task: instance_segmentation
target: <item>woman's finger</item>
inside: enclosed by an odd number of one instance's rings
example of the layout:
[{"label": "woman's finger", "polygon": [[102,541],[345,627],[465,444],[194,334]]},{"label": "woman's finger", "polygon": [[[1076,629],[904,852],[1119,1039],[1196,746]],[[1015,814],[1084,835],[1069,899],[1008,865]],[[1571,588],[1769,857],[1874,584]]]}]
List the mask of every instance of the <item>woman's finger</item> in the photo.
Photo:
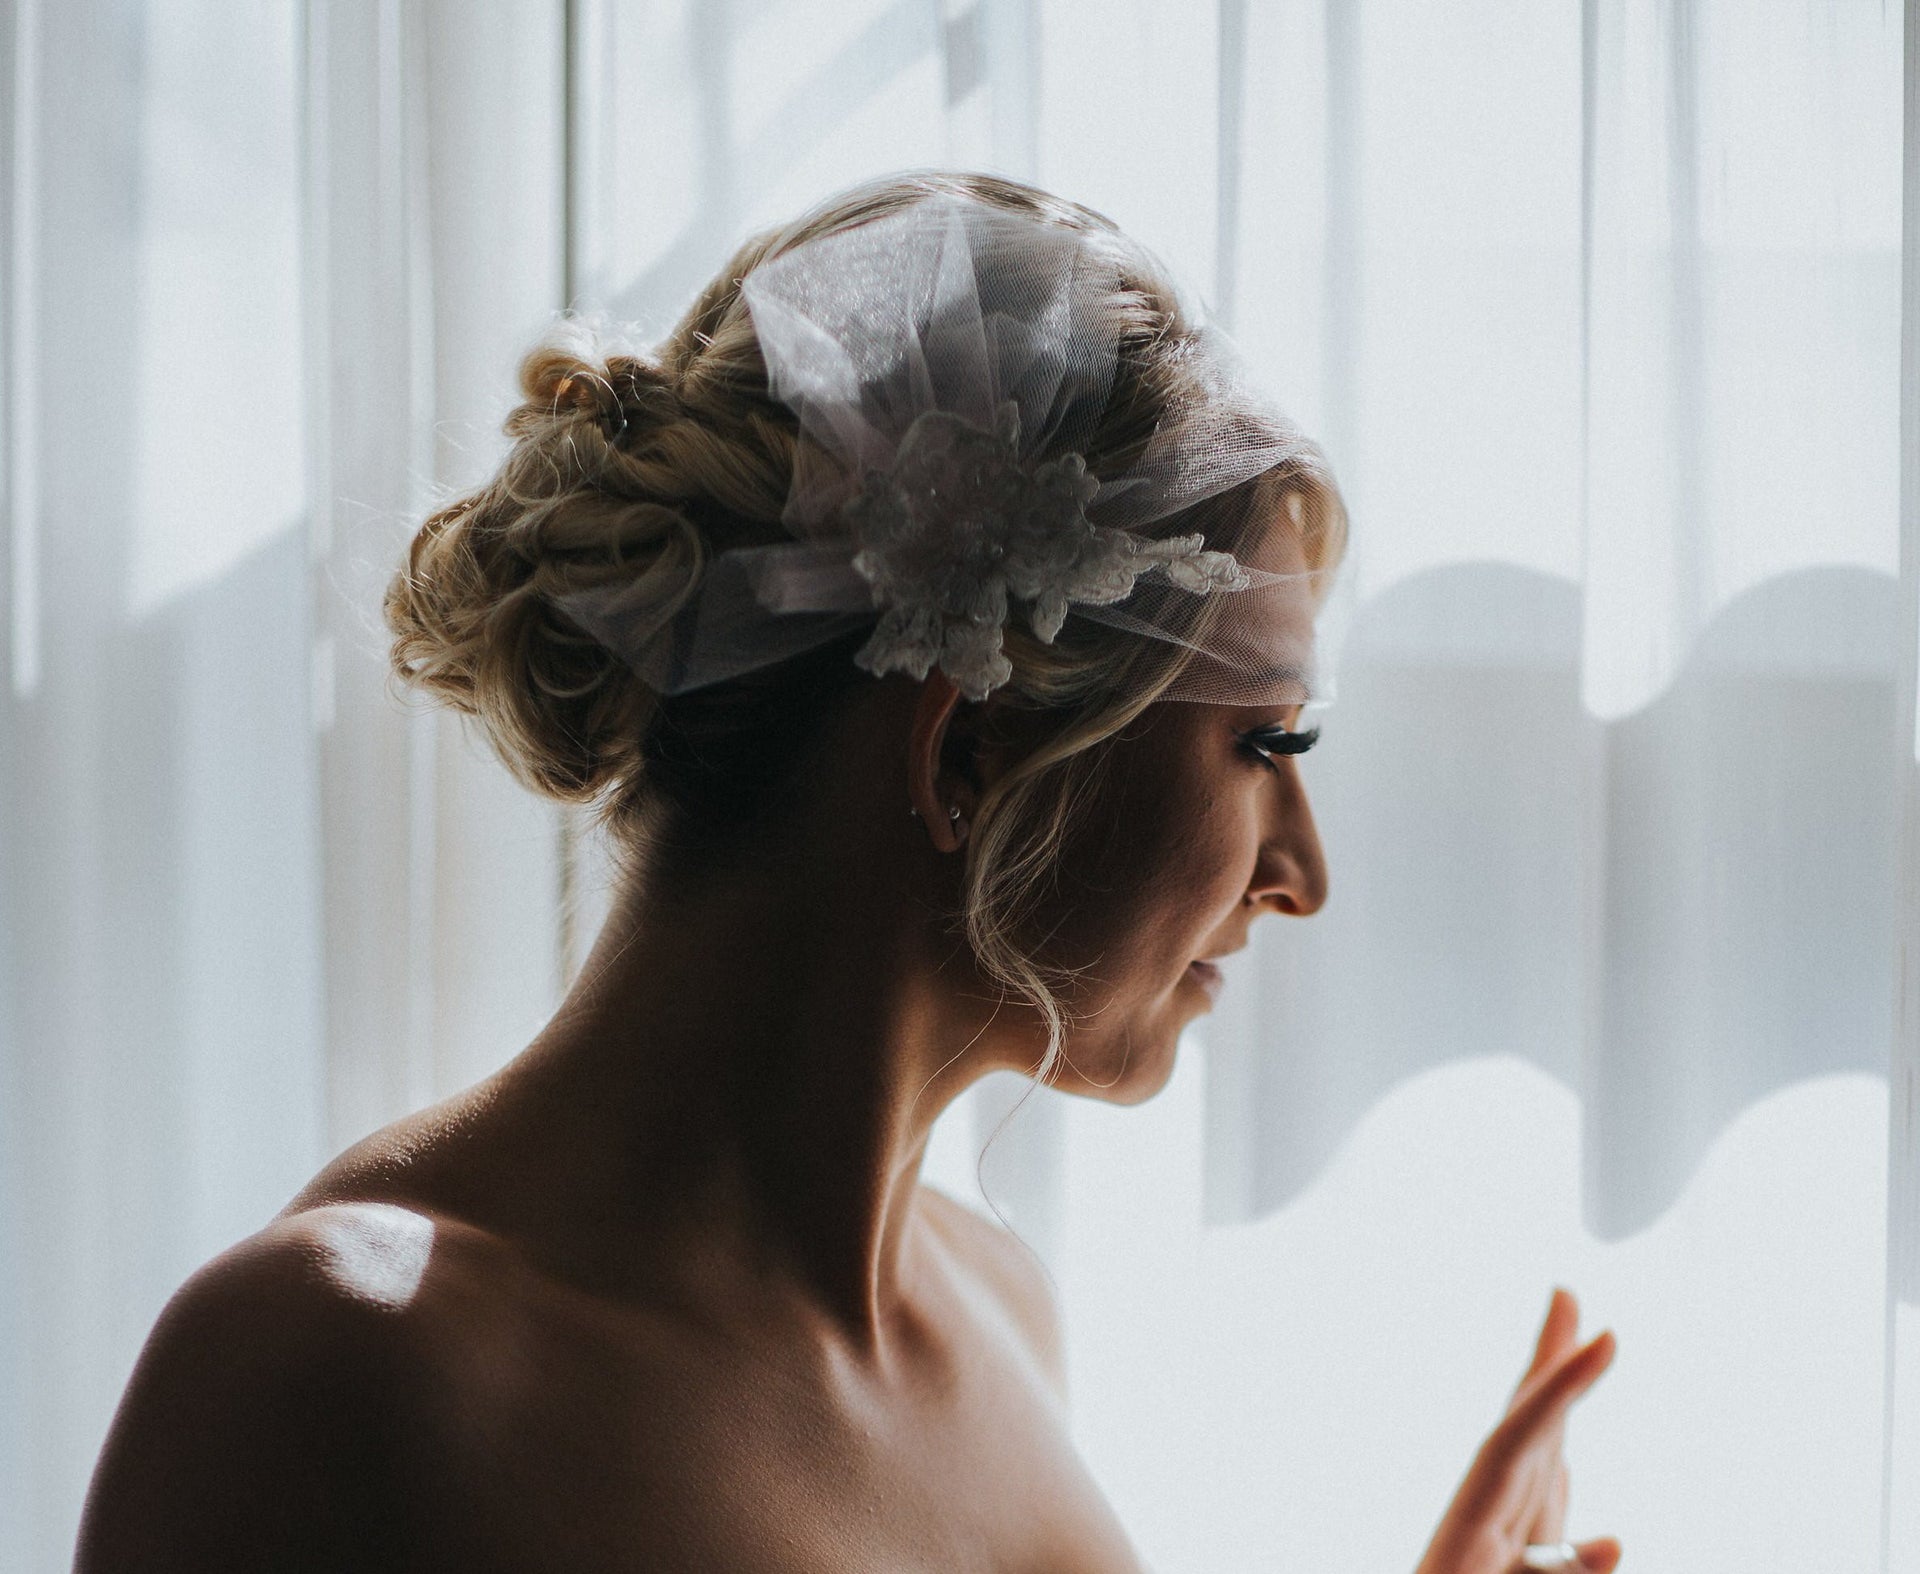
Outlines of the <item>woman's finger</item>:
[{"label": "woman's finger", "polygon": [[1569,1494],[1569,1471],[1564,1461],[1556,1457],[1548,1465],[1544,1486],[1538,1495],[1538,1505],[1526,1529],[1525,1538],[1529,1543],[1558,1543],[1563,1540],[1566,1511]]},{"label": "woman's finger", "polygon": [[1616,1539],[1608,1537],[1575,1544],[1558,1541],[1547,1543],[1529,1543],[1515,1574],[1590,1574],[1610,1574],[1620,1561],[1621,1547]]},{"label": "woman's finger", "polygon": [[1605,1372],[1615,1355],[1615,1341],[1611,1331],[1604,1331],[1587,1342],[1565,1353],[1517,1394],[1509,1412],[1510,1417],[1524,1413],[1530,1417],[1526,1430],[1538,1430],[1552,1424],[1557,1416],[1562,1416],[1572,1403]]},{"label": "woman's finger", "polygon": [[1516,1398],[1506,1415],[1487,1440],[1486,1449],[1491,1467],[1504,1470],[1564,1421],[1567,1410],[1605,1371],[1613,1359],[1615,1343],[1611,1332],[1604,1332],[1589,1343],[1580,1347],[1535,1379]]},{"label": "woman's finger", "polygon": [[1516,1390],[1515,1398],[1532,1381],[1573,1345],[1578,1329],[1579,1310],[1576,1298],[1564,1287],[1555,1287],[1530,1362]]},{"label": "woman's finger", "polygon": [[1575,1549],[1579,1556],[1581,1568],[1588,1574],[1611,1574],[1620,1562],[1622,1551],[1621,1545],[1617,1539],[1610,1537],[1603,1537],[1575,1544]]}]

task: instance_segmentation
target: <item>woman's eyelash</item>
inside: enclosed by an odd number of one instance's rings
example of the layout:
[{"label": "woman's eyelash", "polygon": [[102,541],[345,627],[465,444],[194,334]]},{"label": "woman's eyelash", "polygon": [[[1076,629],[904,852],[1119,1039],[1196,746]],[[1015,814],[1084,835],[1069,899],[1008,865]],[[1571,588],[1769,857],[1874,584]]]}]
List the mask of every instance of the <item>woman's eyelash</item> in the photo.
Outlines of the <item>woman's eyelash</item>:
[{"label": "woman's eyelash", "polygon": [[1317,727],[1296,731],[1276,727],[1255,730],[1241,735],[1242,742],[1250,750],[1264,759],[1276,756],[1291,756],[1305,753],[1317,743],[1321,730]]}]

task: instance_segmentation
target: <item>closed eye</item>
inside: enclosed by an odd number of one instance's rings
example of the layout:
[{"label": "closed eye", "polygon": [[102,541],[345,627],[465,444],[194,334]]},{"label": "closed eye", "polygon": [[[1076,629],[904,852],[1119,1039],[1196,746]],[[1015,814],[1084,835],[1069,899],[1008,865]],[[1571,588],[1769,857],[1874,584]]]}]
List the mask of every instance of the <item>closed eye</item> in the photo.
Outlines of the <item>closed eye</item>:
[{"label": "closed eye", "polygon": [[1273,757],[1301,755],[1313,747],[1321,736],[1318,726],[1298,731],[1278,727],[1257,729],[1240,735],[1242,744],[1249,750],[1269,762]]}]

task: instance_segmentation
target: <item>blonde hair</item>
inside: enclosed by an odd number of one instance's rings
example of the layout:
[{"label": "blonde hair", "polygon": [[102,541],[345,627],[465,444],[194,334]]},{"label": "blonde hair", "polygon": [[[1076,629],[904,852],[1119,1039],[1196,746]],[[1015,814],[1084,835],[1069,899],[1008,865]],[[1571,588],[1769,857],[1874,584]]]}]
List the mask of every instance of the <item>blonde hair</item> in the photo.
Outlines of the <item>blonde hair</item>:
[{"label": "blonde hair", "polygon": [[[607,342],[581,321],[565,321],[521,366],[522,402],[506,423],[514,445],[493,480],[426,519],[384,601],[398,678],[477,719],[507,767],[534,791],[597,810],[619,844],[673,861],[716,857],[751,824],[772,784],[768,758],[793,762],[863,675],[850,658],[862,635],[736,680],[664,700],[554,606],[559,596],[620,583],[662,628],[697,595],[709,556],[732,547],[779,540],[799,436],[792,414],[773,399],[740,282],[755,266],[808,240],[861,224],[934,194],[954,194],[1119,243],[1109,219],[1029,186],[987,175],[922,173],[870,183],[744,245],[651,354]],[[1063,843],[1109,743],[1167,689],[1190,657],[1181,647],[1072,619],[1050,646],[1009,627],[1006,648],[1015,673],[995,703],[1042,708],[1058,718],[1043,743],[998,778],[976,806],[966,847],[960,925],[984,973],[1043,1017],[1048,1045],[1033,1073],[1044,1081],[1060,1061],[1068,977],[1038,959],[1025,931],[1052,878]],[[1122,330],[1114,392],[1091,440],[1080,444],[1094,474],[1119,474],[1139,454],[1164,411],[1194,391],[1187,352],[1195,335],[1171,283],[1130,247],[1110,307]],[[1329,475],[1313,455],[1165,522],[1154,533],[1200,532],[1227,550],[1284,504],[1312,568],[1331,567],[1344,549],[1345,513]],[[785,734],[785,747],[767,748],[769,729]]]}]

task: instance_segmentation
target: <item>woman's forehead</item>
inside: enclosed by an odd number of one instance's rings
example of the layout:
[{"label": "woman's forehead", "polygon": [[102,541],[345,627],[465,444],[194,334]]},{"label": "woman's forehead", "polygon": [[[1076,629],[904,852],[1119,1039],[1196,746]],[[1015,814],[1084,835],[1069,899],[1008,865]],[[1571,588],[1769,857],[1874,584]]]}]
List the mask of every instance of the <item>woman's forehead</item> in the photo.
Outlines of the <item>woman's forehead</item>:
[{"label": "woman's forehead", "polygon": [[1282,518],[1263,531],[1240,560],[1259,575],[1255,585],[1220,597],[1205,643],[1223,681],[1219,698],[1270,708],[1278,704],[1297,705],[1310,696],[1315,660],[1315,624],[1326,575],[1311,570],[1300,535]]}]

